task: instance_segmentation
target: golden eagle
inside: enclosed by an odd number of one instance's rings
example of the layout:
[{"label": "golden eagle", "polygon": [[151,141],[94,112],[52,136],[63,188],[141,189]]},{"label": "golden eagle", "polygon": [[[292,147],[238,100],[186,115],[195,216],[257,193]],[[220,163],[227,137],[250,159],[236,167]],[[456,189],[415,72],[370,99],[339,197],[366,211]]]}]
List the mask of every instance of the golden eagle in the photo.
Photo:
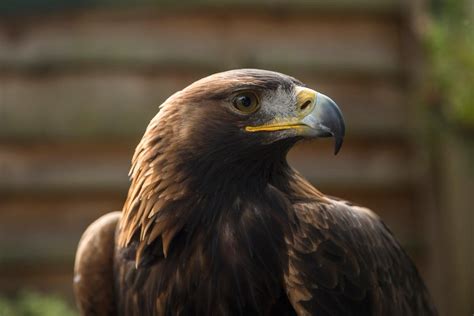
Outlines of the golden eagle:
[{"label": "golden eagle", "polygon": [[293,145],[303,139],[334,136],[336,154],[342,144],[345,130],[342,114],[337,106],[329,97],[310,89],[294,78],[275,72],[251,69],[242,69],[215,74],[200,80],[173,95],[162,104],[158,114],[153,118],[135,152],[130,173],[131,185],[122,212],[110,213],[100,218],[87,229],[79,243],[75,265],[74,290],[82,315],[400,315],[436,315],[427,290],[414,265],[386,226],[371,210],[322,194],[287,163],[286,156]]}]

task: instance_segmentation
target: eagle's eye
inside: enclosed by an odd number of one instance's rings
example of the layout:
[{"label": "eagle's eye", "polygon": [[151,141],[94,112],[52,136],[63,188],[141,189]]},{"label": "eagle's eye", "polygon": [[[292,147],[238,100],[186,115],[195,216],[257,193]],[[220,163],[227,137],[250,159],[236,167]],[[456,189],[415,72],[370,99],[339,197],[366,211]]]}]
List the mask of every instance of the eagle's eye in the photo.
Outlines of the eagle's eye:
[{"label": "eagle's eye", "polygon": [[250,114],[256,111],[259,107],[259,101],[257,97],[254,93],[250,92],[244,92],[237,95],[236,96],[233,100],[233,104],[236,109],[241,112],[246,114]]}]

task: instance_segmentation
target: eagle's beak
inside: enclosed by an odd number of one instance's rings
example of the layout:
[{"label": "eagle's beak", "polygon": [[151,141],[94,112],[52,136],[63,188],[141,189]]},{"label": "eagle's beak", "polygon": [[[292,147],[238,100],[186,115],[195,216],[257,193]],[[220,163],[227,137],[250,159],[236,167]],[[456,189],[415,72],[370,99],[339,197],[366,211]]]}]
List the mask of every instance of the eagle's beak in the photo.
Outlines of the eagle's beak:
[{"label": "eagle's beak", "polygon": [[277,119],[269,124],[258,126],[247,126],[246,129],[249,132],[268,131],[275,131],[292,129],[297,131],[298,135],[309,137],[329,137],[333,136],[335,139],[335,154],[338,153],[342,145],[345,132],[345,126],[343,117],[339,108],[335,102],[325,95],[308,88],[302,87],[297,87],[296,96],[296,112],[291,115],[296,117]]},{"label": "eagle's beak", "polygon": [[[327,96],[323,94],[307,88],[299,88],[300,90],[297,95],[298,105],[302,111],[308,113],[299,121],[310,128],[303,129],[302,133],[304,136],[317,137],[329,137],[333,136],[335,139],[335,146],[334,153],[337,154],[342,146],[343,140],[345,133],[345,123],[341,111],[335,102]],[[312,109],[306,112],[306,107]]]}]

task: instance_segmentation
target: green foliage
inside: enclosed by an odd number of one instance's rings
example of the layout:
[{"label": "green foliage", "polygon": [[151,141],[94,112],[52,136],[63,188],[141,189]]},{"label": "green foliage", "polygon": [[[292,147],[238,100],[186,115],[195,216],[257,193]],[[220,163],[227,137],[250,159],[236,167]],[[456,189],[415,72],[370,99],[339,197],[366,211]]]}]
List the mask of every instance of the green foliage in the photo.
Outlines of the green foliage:
[{"label": "green foliage", "polygon": [[427,41],[431,57],[431,78],[441,97],[443,114],[453,123],[470,128],[474,128],[474,18],[474,7],[471,1],[461,0],[446,0],[438,2],[434,8],[435,17],[429,29]]},{"label": "green foliage", "polygon": [[70,307],[64,300],[56,296],[46,295],[28,291],[22,293],[13,299],[9,299],[0,297],[0,316],[76,316],[77,312]]}]

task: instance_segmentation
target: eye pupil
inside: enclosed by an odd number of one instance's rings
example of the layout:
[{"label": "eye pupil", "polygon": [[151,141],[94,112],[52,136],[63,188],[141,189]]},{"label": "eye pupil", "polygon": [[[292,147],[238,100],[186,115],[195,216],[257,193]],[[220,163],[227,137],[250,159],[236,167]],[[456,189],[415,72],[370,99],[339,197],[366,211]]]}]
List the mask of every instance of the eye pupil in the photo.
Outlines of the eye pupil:
[{"label": "eye pupil", "polygon": [[252,105],[252,101],[250,97],[246,96],[241,96],[239,99],[239,101],[240,105],[246,107],[250,107]]}]

